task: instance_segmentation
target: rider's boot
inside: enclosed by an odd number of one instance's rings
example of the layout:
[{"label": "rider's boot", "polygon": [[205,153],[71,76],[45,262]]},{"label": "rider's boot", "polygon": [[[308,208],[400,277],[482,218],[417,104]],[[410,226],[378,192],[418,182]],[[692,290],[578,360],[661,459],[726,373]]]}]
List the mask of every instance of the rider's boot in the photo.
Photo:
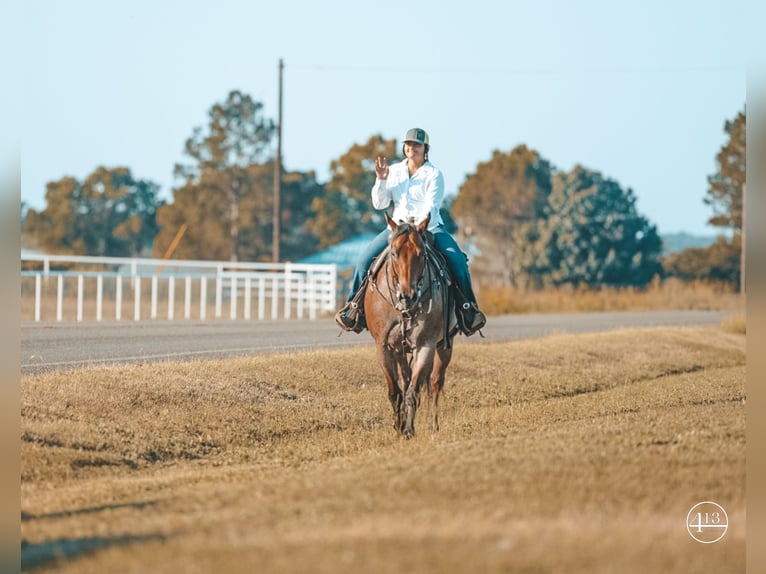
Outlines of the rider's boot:
[{"label": "rider's boot", "polygon": [[469,337],[474,334],[486,325],[486,316],[480,311],[476,302],[464,302],[461,306],[459,312],[463,321],[459,321],[460,330],[464,335]]},{"label": "rider's boot", "polygon": [[352,299],[345,304],[335,315],[335,322],[344,330],[350,332],[359,333],[366,328],[366,322],[364,316],[363,310],[359,308],[359,304]]}]

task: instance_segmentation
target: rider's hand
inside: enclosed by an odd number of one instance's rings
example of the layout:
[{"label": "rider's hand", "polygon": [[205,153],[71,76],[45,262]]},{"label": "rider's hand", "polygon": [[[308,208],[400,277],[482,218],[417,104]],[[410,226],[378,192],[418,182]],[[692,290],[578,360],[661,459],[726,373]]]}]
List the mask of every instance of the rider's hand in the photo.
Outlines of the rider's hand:
[{"label": "rider's hand", "polygon": [[389,168],[386,160],[387,159],[379,155],[376,160],[375,169],[377,179],[384,180],[388,177]]}]

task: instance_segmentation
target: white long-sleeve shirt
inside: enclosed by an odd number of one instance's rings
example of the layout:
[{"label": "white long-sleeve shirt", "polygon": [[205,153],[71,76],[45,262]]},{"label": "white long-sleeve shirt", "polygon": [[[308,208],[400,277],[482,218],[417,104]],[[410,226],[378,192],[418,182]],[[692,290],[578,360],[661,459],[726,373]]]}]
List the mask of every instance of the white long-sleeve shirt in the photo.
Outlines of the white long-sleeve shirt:
[{"label": "white long-sleeve shirt", "polygon": [[439,211],[444,198],[445,190],[443,172],[427,161],[410,177],[406,159],[390,166],[388,176],[385,180],[376,179],[371,191],[372,202],[375,209],[386,209],[393,199],[394,205],[394,210],[392,218],[396,221],[408,222],[408,217],[413,217],[416,224],[424,220],[430,211],[429,231],[443,223]]}]

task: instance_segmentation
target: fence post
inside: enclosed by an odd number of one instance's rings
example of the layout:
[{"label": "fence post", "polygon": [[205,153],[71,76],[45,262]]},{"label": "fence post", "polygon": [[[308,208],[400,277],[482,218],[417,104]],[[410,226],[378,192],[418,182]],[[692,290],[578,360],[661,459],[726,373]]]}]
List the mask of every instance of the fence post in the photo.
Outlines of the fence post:
[{"label": "fence post", "polygon": [[100,322],[102,319],[103,293],[103,275],[98,273],[97,278],[97,289],[96,312],[96,320]]},{"label": "fence post", "polygon": [[191,282],[191,278],[188,274],[185,279],[185,289],[184,312],[184,319],[189,320],[191,317],[191,289],[192,291]]},{"label": "fence post", "polygon": [[284,319],[290,319],[291,311],[292,285],[292,269],[291,264],[287,263],[284,270]]},{"label": "fence post", "polygon": [[258,281],[258,319],[262,321],[265,317],[265,301],[266,281],[264,277],[260,277]]},{"label": "fence post", "polygon": [[140,312],[141,290],[141,277],[137,275],[133,276],[134,294],[134,321],[140,321]]},{"label": "fence post", "polygon": [[82,274],[79,274],[77,278],[77,305],[76,322],[82,322],[83,318],[83,285],[84,279]]},{"label": "fence post", "polygon": [[207,297],[207,278],[203,276],[200,279],[200,319],[204,321],[206,317]]},{"label": "fence post", "polygon": [[317,308],[317,299],[321,296],[321,292],[317,287],[315,276],[313,273],[309,272],[309,303],[309,317],[311,320],[315,320],[317,316],[316,310]]},{"label": "fence post", "polygon": [[297,319],[303,319],[304,308],[305,286],[305,279],[302,274],[297,276]]},{"label": "fence post", "polygon": [[42,285],[42,276],[38,274],[35,277],[35,321],[38,322],[41,320],[41,295]]},{"label": "fence post", "polygon": [[238,284],[236,276],[232,275],[230,279],[230,319],[235,320],[237,317],[237,294]]},{"label": "fence post", "polygon": [[251,279],[249,275],[245,277],[244,298],[244,310],[243,308],[244,317],[247,321],[251,319]]},{"label": "fence post", "polygon": [[279,282],[278,276],[275,275],[272,280],[272,294],[271,317],[275,321],[278,317],[278,280]]},{"label": "fence post", "polygon": [[222,271],[223,273],[222,266],[218,265],[216,273],[216,284],[215,307],[215,318],[217,319],[221,318],[222,312]]},{"label": "fence post", "polygon": [[63,313],[63,275],[59,274],[57,278],[57,311],[56,313],[57,321],[62,321]]},{"label": "fence post", "polygon": [[122,302],[122,276],[118,274],[116,278],[116,292],[115,296],[116,300],[115,315],[116,320],[121,320]]},{"label": "fence post", "polygon": [[154,321],[157,317],[158,291],[158,277],[156,274],[151,276],[151,294],[150,317]]},{"label": "fence post", "polygon": [[172,320],[174,317],[175,295],[175,276],[171,275],[168,281],[168,305],[167,316],[168,320]]}]

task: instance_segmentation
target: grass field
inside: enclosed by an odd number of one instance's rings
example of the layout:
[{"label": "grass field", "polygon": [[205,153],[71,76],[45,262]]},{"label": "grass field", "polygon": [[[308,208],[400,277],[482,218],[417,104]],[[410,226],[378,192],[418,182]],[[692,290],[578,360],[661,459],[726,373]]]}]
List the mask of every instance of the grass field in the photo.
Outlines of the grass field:
[{"label": "grass field", "polygon": [[580,289],[570,286],[524,291],[509,287],[499,287],[483,286],[479,292],[479,303],[490,315],[505,314],[563,312],[584,312],[669,309],[680,310],[704,309],[744,310],[744,298],[728,284],[698,281],[681,281],[672,277],[661,282],[656,276],[654,280],[644,288],[627,287],[621,288],[604,287],[589,289]]},{"label": "grass field", "polygon": [[[428,435],[424,405],[416,421],[416,438],[405,442],[394,433],[384,383],[371,348],[205,362],[100,368],[22,378],[22,559],[24,571],[78,573],[316,572],[733,573],[745,570],[745,336],[729,328],[667,328],[552,337],[503,344],[457,345],[442,404],[440,433]],[[685,529],[688,510],[705,499],[720,503],[728,512],[729,528],[721,542],[705,545],[694,541]]]}]

